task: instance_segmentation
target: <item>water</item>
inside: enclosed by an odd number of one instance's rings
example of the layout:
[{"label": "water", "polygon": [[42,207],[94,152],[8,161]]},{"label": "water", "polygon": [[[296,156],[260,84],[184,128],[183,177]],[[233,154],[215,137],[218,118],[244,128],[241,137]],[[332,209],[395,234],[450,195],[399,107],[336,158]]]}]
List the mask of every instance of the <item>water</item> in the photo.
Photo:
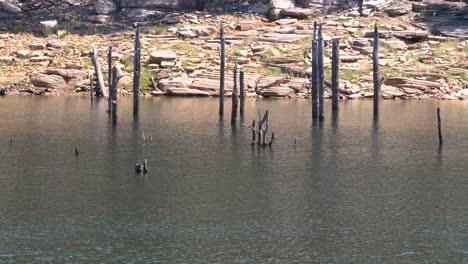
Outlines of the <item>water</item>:
[{"label": "water", "polygon": [[[154,98],[142,100],[139,121],[133,122],[130,98],[121,99],[118,125],[113,129],[105,112],[106,101],[90,103],[88,98],[74,97],[0,97],[0,263],[291,263],[468,263],[468,102],[386,101],[382,103],[380,120],[376,125],[372,121],[372,101],[340,102],[341,112],[335,123],[328,114],[322,126],[312,126],[310,119],[310,103],[305,100],[248,100],[245,124],[256,118],[257,108],[271,110],[271,129],[279,136],[272,149],[260,149],[250,147],[251,133],[247,127],[231,128],[228,108],[225,122],[218,122],[216,98]],[[444,147],[438,149],[435,110],[438,105],[442,108]],[[146,177],[134,175],[133,164],[145,158],[149,160],[150,172]],[[144,144],[142,133],[153,138],[152,144]],[[75,157],[75,143],[79,149],[79,156]]]}]

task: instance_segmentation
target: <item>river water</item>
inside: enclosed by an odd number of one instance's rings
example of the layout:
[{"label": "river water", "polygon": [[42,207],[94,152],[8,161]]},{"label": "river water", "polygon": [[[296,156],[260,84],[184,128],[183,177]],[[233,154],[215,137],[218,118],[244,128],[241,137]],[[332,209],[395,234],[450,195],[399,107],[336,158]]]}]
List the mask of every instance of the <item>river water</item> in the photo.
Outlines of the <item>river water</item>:
[{"label": "river water", "polygon": [[[227,98],[226,121],[218,121],[217,98],[142,98],[139,120],[133,121],[130,97],[120,99],[118,124],[113,127],[106,112],[106,101],[91,102],[87,97],[23,97],[9,96],[0,99],[0,263],[402,263],[468,263],[468,102],[382,101],[379,123],[372,122],[372,101],[349,101],[340,103],[340,115],[334,119],[328,113],[322,125],[312,124],[310,102],[306,100],[247,100],[245,124],[256,118],[257,109],[271,111],[271,129],[278,137],[272,148],[250,147],[251,131],[241,125],[231,128],[229,102]],[[438,148],[436,113],[438,105],[442,110],[444,145]],[[146,176],[134,175],[134,163],[148,158],[150,173]],[[144,143],[143,133],[153,141]],[[75,144],[79,150],[79,156],[75,157]]]}]

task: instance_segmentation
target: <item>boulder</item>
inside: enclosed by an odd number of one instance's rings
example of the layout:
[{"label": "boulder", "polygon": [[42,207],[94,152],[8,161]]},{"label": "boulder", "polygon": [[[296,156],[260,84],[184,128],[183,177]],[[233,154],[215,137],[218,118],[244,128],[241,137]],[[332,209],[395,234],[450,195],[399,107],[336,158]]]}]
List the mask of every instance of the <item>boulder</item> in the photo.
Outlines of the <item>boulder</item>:
[{"label": "boulder", "polygon": [[90,22],[101,23],[105,23],[109,21],[111,17],[112,16],[106,15],[90,15],[86,17],[86,20]]},{"label": "boulder", "polygon": [[295,6],[295,0],[270,0],[270,8],[275,9],[281,9],[294,8]]},{"label": "boulder", "polygon": [[31,77],[30,80],[33,85],[37,87],[47,88],[56,89],[61,89],[66,88],[67,84],[64,79],[60,76],[56,75],[49,75],[39,74]]},{"label": "boulder", "polygon": [[315,15],[317,15],[317,12],[311,9],[301,8],[284,8],[286,9],[281,9],[280,14],[281,17],[290,17],[300,19],[306,19]]},{"label": "boulder", "polygon": [[278,86],[276,87],[270,87],[261,91],[260,94],[265,97],[285,97],[289,95],[294,93],[294,90],[288,87],[284,87]]},{"label": "boulder", "polygon": [[162,11],[146,9],[144,8],[124,8],[126,9],[122,9],[122,13],[125,14],[129,21],[134,22],[141,22],[148,18],[160,19],[165,15]]},{"label": "boulder", "polygon": [[72,79],[76,79],[72,81],[81,80],[86,76],[86,72],[80,70],[74,69],[55,69],[51,68],[46,70],[46,74],[51,75],[56,75],[60,76],[65,79],[68,84]]},{"label": "boulder", "polygon": [[10,63],[14,61],[15,59],[14,57],[8,56],[3,56],[1,57],[0,58],[0,62],[5,63]]},{"label": "boulder", "polygon": [[29,58],[31,54],[31,51],[29,50],[21,50],[17,52],[16,51],[16,56],[19,58],[26,59],[24,58]]},{"label": "boulder", "polygon": [[255,24],[252,22],[241,21],[240,23],[239,21],[236,27],[237,30],[241,31],[245,31],[254,30],[255,28]]},{"label": "boulder", "polygon": [[295,27],[291,26],[287,27],[284,27],[276,30],[275,32],[281,34],[287,34],[294,33],[296,29]]},{"label": "boulder", "polygon": [[172,61],[176,60],[176,53],[170,50],[159,50],[152,52],[150,55],[149,61],[150,65],[152,63],[160,64],[163,61]]},{"label": "boulder", "polygon": [[42,50],[46,49],[46,44],[40,43],[31,43],[33,44],[29,44],[29,48],[32,50]]},{"label": "boulder", "polygon": [[389,16],[394,17],[401,16],[406,14],[412,11],[412,6],[410,3],[407,3],[399,5],[394,5],[387,7],[383,9],[383,12],[387,13]]},{"label": "boulder", "polygon": [[30,59],[30,62],[34,63],[39,62],[47,62],[52,60],[52,58],[45,56],[39,56],[35,57],[31,57]]},{"label": "boulder", "polygon": [[22,12],[21,7],[20,9],[16,1],[10,0],[0,0],[0,10],[11,14],[18,14]]},{"label": "boulder", "polygon": [[94,5],[95,11],[98,15],[107,15],[112,13],[116,11],[117,10],[117,6],[115,4],[113,0],[97,0]]}]

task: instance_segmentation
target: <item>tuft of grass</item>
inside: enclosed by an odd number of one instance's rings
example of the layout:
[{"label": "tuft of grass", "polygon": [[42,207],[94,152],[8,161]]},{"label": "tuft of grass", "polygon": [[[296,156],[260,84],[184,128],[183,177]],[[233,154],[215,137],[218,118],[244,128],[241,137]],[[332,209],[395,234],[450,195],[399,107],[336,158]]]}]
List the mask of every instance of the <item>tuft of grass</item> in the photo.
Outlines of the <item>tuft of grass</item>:
[{"label": "tuft of grass", "polygon": [[407,72],[401,71],[397,69],[389,67],[382,67],[379,69],[381,77],[382,76],[389,77],[411,77],[412,75],[411,73]]},{"label": "tuft of grass", "polygon": [[176,44],[171,46],[171,48],[179,52],[189,53],[189,54],[193,56],[197,55],[200,51],[198,48],[188,43],[184,42],[179,42]]},{"label": "tuft of grass", "polygon": [[241,56],[241,49],[237,46],[233,46],[232,48],[228,48],[225,53],[225,56],[228,58],[234,56]]},{"label": "tuft of grass", "polygon": [[468,81],[468,72],[466,71],[462,71],[464,72],[458,71],[448,70],[447,72],[447,76],[450,78],[460,78],[465,81]]},{"label": "tuft of grass", "polygon": [[167,28],[163,27],[158,27],[151,29],[147,32],[150,34],[157,35],[161,35],[166,34],[167,30]]},{"label": "tuft of grass", "polygon": [[17,33],[22,33],[26,31],[26,26],[23,24],[18,24],[14,26],[14,32]]},{"label": "tuft of grass", "polygon": [[71,50],[75,48],[75,46],[71,44],[67,44],[69,45],[66,45],[63,47],[63,51],[67,52],[67,53],[71,51]]},{"label": "tuft of grass", "polygon": [[55,31],[53,29],[49,28],[45,28],[42,30],[42,34],[47,37],[48,37],[55,34]]},{"label": "tuft of grass", "polygon": [[91,62],[87,61],[83,64],[83,68],[86,69],[91,69],[92,65],[91,66]]},{"label": "tuft of grass", "polygon": [[133,58],[128,58],[124,60],[123,59],[122,63],[124,66],[124,71],[129,72],[133,72],[134,70],[134,63]]},{"label": "tuft of grass", "polygon": [[258,41],[258,36],[254,35],[252,35],[248,37],[243,41],[245,45],[249,45],[253,43]]},{"label": "tuft of grass", "polygon": [[70,36],[70,32],[66,30],[65,30],[61,32],[59,36],[59,38],[63,39],[64,38],[68,36],[69,34]]}]

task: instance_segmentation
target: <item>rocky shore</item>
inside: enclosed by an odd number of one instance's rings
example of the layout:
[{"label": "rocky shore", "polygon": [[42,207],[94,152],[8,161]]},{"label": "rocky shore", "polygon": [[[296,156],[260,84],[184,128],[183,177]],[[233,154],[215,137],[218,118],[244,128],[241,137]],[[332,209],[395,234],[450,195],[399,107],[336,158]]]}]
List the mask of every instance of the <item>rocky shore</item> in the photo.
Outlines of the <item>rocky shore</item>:
[{"label": "rocky shore", "polygon": [[[111,6],[109,12],[102,6],[81,4],[57,6],[52,5],[27,12],[10,7],[0,12],[0,83],[0,94],[28,94],[41,95],[89,92],[90,82],[89,77],[94,72],[91,59],[92,46],[98,47],[102,68],[107,69],[107,48],[113,46],[113,59],[119,69],[119,95],[130,94],[132,86],[134,21],[142,24],[142,63],[141,86],[143,94],[157,96],[219,96],[219,25],[222,20],[225,26],[227,66],[226,89],[228,96],[232,88],[232,70],[235,63],[246,73],[247,96],[254,97],[285,98],[308,97],[311,62],[311,38],[314,20],[324,24],[326,79],[330,80],[331,39],[340,39],[340,91],[342,99],[372,98],[372,58],[373,24],[378,23],[381,36],[380,61],[382,80],[382,95],[384,99],[468,99],[468,14],[466,2],[448,2],[402,1],[385,1],[379,6],[366,5],[363,17],[353,7],[328,15],[311,8],[268,9],[267,14],[256,12],[251,5],[227,10],[218,6],[200,11],[163,11],[156,9],[122,9],[116,14],[108,15],[116,10]],[[330,94],[330,83],[326,81],[327,98]],[[155,79],[156,87],[151,86],[150,77]],[[272,16],[271,12],[277,12],[278,16]]]}]

